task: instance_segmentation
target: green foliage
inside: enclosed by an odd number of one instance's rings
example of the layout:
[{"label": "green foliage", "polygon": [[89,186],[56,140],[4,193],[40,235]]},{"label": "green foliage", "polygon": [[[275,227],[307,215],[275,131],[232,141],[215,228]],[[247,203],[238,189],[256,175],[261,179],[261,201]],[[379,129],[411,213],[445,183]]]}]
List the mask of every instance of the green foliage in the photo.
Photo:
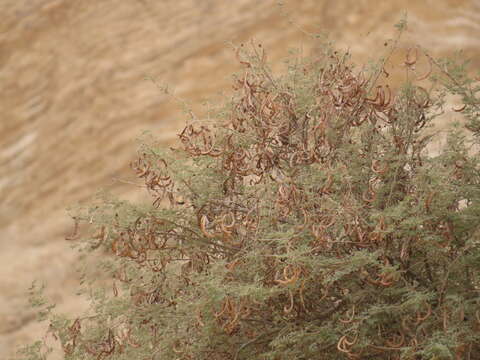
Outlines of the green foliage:
[{"label": "green foliage", "polygon": [[[327,47],[316,58],[289,60],[286,75],[275,77],[266,64],[265,50],[252,44],[251,52],[238,47],[237,56],[245,70],[234,79],[235,96],[213,115],[218,121],[208,124],[192,119],[180,135],[181,149],[163,149],[151,139],[146,137],[132,166],[152,196],[152,205],[132,204],[103,196],[101,204],[76,215],[75,220],[94,223],[91,237],[83,239],[84,251],[103,251],[105,260],[101,268],[112,277],[112,292],[99,289],[92,293],[91,315],[70,320],[51,315],[50,333],[62,344],[66,359],[436,359],[480,358],[480,231],[479,157],[472,147],[479,138],[478,86],[458,63],[437,61],[424,52],[433,67],[429,91],[416,83],[411,53],[405,61],[409,81],[394,91],[383,68],[388,58],[370,72],[353,68],[348,55]],[[465,125],[453,129],[441,154],[431,157],[425,149],[435,138],[425,132],[441,112],[445,94],[460,94],[465,105],[458,113]],[[42,359],[39,343],[25,350],[23,359]]]}]

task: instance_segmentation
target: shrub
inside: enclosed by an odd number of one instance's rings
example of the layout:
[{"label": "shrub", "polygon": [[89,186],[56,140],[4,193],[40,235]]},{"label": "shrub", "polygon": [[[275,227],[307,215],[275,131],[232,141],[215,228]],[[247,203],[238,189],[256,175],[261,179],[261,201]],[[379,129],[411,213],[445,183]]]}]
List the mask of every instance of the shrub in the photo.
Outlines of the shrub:
[{"label": "shrub", "polygon": [[[78,222],[92,222],[93,235],[82,240],[83,250],[104,249],[102,269],[112,277],[112,292],[99,288],[93,292],[91,314],[71,320],[46,311],[51,323],[49,332],[60,342],[67,359],[455,359],[480,358],[479,159],[473,148],[480,135],[478,86],[457,62],[436,59],[422,52],[432,68],[427,75],[415,74],[416,49],[408,52],[405,62],[406,82],[394,91],[384,67],[388,57],[369,69],[356,70],[346,54],[326,47],[315,58],[290,60],[286,75],[275,77],[266,65],[265,50],[253,44],[249,52],[239,46],[236,55],[245,69],[234,81],[235,96],[213,115],[214,122],[198,122],[194,117],[179,135],[182,146],[178,149],[162,149],[154,140],[146,138],[132,167],[152,196],[152,205],[137,205],[104,196],[101,205],[75,215]],[[425,131],[441,113],[446,94],[460,95],[464,105],[456,110],[463,121],[449,131],[448,141],[440,154],[429,157],[425,147],[436,138]],[[40,359],[46,355],[40,342],[23,350],[24,359]]]}]

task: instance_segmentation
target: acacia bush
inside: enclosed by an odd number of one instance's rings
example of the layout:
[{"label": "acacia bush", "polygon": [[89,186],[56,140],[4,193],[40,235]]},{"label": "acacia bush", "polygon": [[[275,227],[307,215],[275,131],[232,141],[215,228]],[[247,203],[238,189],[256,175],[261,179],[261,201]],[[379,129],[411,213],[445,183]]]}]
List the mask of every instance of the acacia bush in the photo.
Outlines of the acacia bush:
[{"label": "acacia bush", "polygon": [[[100,205],[76,214],[77,222],[90,222],[92,235],[82,238],[83,251],[103,251],[101,269],[112,277],[112,290],[97,288],[92,294],[90,313],[71,320],[42,307],[44,316],[50,319],[49,335],[60,342],[66,359],[271,359],[480,359],[480,220],[479,158],[475,148],[480,133],[478,83],[468,77],[462,63],[435,59],[420,49],[407,51],[405,58],[406,82],[398,88],[388,83],[387,56],[374,67],[355,69],[347,54],[326,46],[312,58],[293,58],[283,76],[275,76],[267,66],[264,48],[254,44],[248,51],[239,46],[236,55],[245,70],[234,79],[234,96],[205,123],[192,118],[179,136],[182,146],[169,150],[146,138],[132,167],[152,196],[152,204],[135,204],[104,197]],[[429,157],[426,147],[437,138],[425,131],[442,112],[445,97],[449,93],[459,96],[464,104],[456,109],[460,123],[449,132],[447,143],[440,153]],[[49,354],[42,341],[23,349],[23,359],[43,359]],[[414,67],[421,56],[431,69],[424,74],[417,74]]]}]

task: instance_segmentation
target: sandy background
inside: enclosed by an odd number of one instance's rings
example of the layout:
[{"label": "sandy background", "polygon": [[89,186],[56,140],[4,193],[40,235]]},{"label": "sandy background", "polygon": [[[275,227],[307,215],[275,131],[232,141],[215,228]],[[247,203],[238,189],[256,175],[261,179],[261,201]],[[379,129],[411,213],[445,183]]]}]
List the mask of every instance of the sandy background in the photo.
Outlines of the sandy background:
[{"label": "sandy background", "polygon": [[[114,179],[133,180],[133,175],[127,164],[135,157],[136,139],[143,130],[150,130],[166,144],[173,144],[185,118],[177,104],[173,103],[150,82],[143,79],[147,74],[173,86],[177,95],[189,101],[200,117],[204,112],[200,100],[213,97],[221,91],[230,91],[231,74],[239,69],[232,51],[224,42],[242,43],[254,37],[264,45],[275,68],[281,68],[281,59],[288,55],[289,48],[304,46],[306,54],[313,44],[297,27],[291,25],[273,0],[0,0],[0,49],[0,256],[0,359],[6,359],[16,345],[41,337],[43,326],[35,322],[26,300],[27,289],[35,278],[48,284],[47,295],[60,309],[74,314],[86,306],[75,294],[77,283],[74,263],[77,256],[64,239],[73,225],[65,209],[79,202],[84,203],[101,187],[107,187],[123,198],[135,198],[139,196],[135,187]],[[472,68],[478,69],[480,64],[480,0],[387,1],[355,0],[284,0],[283,11],[302,29],[312,32],[327,31],[340,48],[349,47],[358,61],[382,54],[384,41],[393,36],[394,28],[404,10],[408,11],[409,29],[402,43],[402,49],[417,43],[430,49],[436,55],[446,55],[462,48],[473,59]]]}]

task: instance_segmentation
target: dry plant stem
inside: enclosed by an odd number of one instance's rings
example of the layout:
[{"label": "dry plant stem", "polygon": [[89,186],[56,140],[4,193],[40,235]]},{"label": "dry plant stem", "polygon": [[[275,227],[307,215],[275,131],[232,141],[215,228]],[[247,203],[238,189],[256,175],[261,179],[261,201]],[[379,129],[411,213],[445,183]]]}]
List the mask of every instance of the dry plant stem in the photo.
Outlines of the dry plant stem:
[{"label": "dry plant stem", "polygon": [[398,44],[403,33],[403,29],[399,29],[395,38],[392,45],[391,45],[388,53],[387,54],[381,61],[379,68],[369,80],[368,83],[370,84],[366,91],[368,95],[376,84],[379,78],[384,71],[385,66],[393,55],[394,51],[398,49]]},{"label": "dry plant stem", "polygon": [[[424,52],[425,55],[442,73],[443,74],[449,78],[458,88],[463,89],[464,89],[464,86],[463,86],[447,71],[439,64],[437,60],[434,59],[431,55],[426,52]],[[478,103],[478,98],[477,101],[469,103],[468,105],[471,106],[475,107],[479,112],[480,110],[480,106]],[[471,88],[469,88],[470,96],[471,99],[476,99],[476,97]],[[454,110],[457,111],[461,111],[465,108],[463,106],[463,109],[459,110]],[[468,104],[464,104],[465,107]]]}]

